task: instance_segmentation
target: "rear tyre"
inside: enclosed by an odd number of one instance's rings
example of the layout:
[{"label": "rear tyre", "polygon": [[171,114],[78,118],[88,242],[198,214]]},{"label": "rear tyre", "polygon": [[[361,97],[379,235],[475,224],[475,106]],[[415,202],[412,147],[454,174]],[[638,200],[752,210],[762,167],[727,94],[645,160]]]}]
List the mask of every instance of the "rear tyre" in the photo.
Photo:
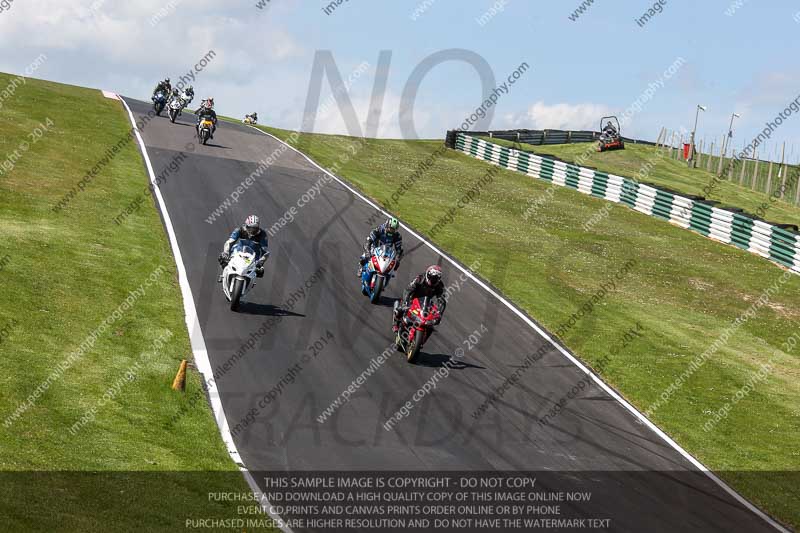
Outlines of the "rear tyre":
[{"label": "rear tyre", "polygon": [[236,279],[234,282],[234,286],[231,295],[230,309],[233,311],[238,311],[240,305],[240,301],[243,290],[244,284],[244,280],[240,279]]},{"label": "rear tyre", "polygon": [[415,335],[413,341],[408,344],[406,353],[408,362],[410,363],[414,363],[417,361],[418,357],[422,344],[422,340],[423,334],[418,331]]},{"label": "rear tyre", "polygon": [[384,286],[385,280],[382,276],[376,276],[375,283],[373,287],[372,293],[370,297],[370,301],[373,305],[379,303],[382,290]]}]

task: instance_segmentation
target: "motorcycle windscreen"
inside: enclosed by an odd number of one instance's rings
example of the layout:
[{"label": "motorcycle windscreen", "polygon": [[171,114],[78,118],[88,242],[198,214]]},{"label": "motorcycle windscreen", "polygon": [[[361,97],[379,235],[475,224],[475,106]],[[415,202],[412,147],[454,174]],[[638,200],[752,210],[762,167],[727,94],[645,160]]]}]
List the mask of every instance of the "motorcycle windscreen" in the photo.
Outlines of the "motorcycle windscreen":
[{"label": "motorcycle windscreen", "polygon": [[240,239],[232,248],[232,252],[237,252],[249,255],[252,255],[255,259],[258,255],[257,250],[261,248],[256,243],[251,240],[245,239]]}]

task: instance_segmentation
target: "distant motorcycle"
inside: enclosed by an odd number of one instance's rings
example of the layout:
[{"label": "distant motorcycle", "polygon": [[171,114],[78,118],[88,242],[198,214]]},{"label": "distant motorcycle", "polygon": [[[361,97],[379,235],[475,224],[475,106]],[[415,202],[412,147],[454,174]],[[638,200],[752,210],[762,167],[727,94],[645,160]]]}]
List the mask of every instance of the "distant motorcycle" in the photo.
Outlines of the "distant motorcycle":
[{"label": "distant motorcycle", "polygon": [[165,93],[162,91],[158,91],[153,98],[154,110],[157,116],[160,116],[166,105],[167,99]]},{"label": "distant motorcycle", "polygon": [[209,119],[202,119],[198,127],[198,136],[202,144],[206,145],[211,135],[212,130],[213,126],[213,121]]},{"label": "distant motorcycle", "polygon": [[251,115],[246,115],[244,119],[243,118],[243,123],[247,125],[253,125],[257,124],[257,119],[255,118]]},{"label": "distant motorcycle", "polygon": [[370,258],[365,264],[362,269],[361,280],[362,293],[369,298],[371,303],[375,304],[379,302],[382,291],[393,276],[393,270],[397,267],[396,255],[396,251],[393,245],[386,244],[372,248]]},{"label": "distant motorcycle", "polygon": [[[441,314],[437,307],[428,296],[421,300],[415,297],[401,321],[401,326],[396,336],[395,343],[396,349],[406,354],[408,362],[412,363],[416,362],[419,352],[434,330],[434,326],[441,320]],[[395,311],[396,313],[401,302],[395,302]]]},{"label": "distant motorcycle", "polygon": [[231,311],[237,311],[242,301],[255,284],[257,273],[256,265],[257,255],[255,251],[260,245],[243,238],[235,243],[230,252],[230,258],[222,273],[222,281],[223,291],[230,304]]},{"label": "distant motorcycle", "polygon": [[194,97],[185,91],[181,94],[180,98],[182,103],[182,108],[186,108],[192,101]]},{"label": "distant motorcycle", "polygon": [[176,119],[181,113],[182,110],[185,106],[182,100],[177,97],[173,97],[169,102],[168,106],[169,108],[169,116],[172,123],[175,123]]}]

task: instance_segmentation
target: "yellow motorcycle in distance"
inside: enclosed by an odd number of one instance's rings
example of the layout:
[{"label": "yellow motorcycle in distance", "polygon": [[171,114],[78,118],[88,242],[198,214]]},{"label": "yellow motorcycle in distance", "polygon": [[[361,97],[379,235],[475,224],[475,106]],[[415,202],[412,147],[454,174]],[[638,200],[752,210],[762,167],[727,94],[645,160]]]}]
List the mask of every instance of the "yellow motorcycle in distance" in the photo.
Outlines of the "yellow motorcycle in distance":
[{"label": "yellow motorcycle in distance", "polygon": [[209,138],[210,138],[213,126],[213,122],[209,119],[202,119],[198,127],[198,136],[202,144],[206,145]]}]

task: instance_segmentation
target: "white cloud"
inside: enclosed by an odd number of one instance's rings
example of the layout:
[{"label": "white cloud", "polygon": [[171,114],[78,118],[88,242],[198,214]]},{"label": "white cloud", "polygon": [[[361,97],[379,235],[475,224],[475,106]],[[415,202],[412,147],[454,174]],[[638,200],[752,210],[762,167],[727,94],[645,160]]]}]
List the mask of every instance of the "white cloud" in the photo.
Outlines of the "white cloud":
[{"label": "white cloud", "polygon": [[526,111],[506,114],[495,120],[494,129],[506,128],[549,129],[570,129],[574,130],[587,129],[596,129],[599,123],[600,118],[612,114],[612,109],[604,104],[587,103],[573,104],[565,103],[547,104],[541,101],[537,101],[529,107]]},{"label": "white cloud", "polygon": [[258,31],[253,31],[253,6],[247,11],[220,11],[219,3],[211,0],[172,0],[175,9],[154,26],[151,19],[170,3],[165,0],[144,0],[133,3],[113,2],[105,0],[84,1],[80,4],[66,5],[48,0],[28,0],[15,3],[12,11],[0,18],[0,48],[12,50],[23,45],[31,49],[40,49],[46,53],[58,51],[81,53],[75,59],[76,65],[84,66],[88,58],[93,62],[93,73],[109,63],[117,69],[124,67],[158,66],[182,71],[189,68],[211,48],[227,60],[226,76],[250,75],[257,67],[252,60],[253,51],[258,51],[259,65],[283,61],[303,54],[303,47],[292,36],[265,17],[259,20]]}]

